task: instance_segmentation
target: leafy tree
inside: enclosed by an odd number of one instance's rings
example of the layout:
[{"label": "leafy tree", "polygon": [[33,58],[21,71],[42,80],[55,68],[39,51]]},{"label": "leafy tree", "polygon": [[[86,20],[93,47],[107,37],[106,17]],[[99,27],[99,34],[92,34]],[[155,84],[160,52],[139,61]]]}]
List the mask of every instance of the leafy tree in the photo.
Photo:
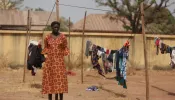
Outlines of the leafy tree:
[{"label": "leafy tree", "polygon": [[145,18],[147,21],[146,26],[147,32],[151,33],[155,33],[170,34],[174,34],[175,32],[175,19],[173,15],[172,15],[168,9],[164,8],[163,7],[159,13],[155,13],[154,15],[151,14],[152,10],[149,11],[149,9],[145,14]]},{"label": "leafy tree", "polygon": [[25,10],[38,11],[46,11],[44,9],[39,7],[37,8],[32,8],[27,6],[23,9]]},{"label": "leafy tree", "polygon": [[45,11],[45,10],[39,7],[40,8],[36,8],[35,11]]},{"label": "leafy tree", "polygon": [[[61,17],[60,20],[60,25],[61,23],[60,30],[61,31],[67,32],[69,29],[69,20],[63,17]],[[51,29],[50,25],[48,26],[47,26],[45,30],[47,31],[51,31]],[[73,24],[72,21],[71,23],[70,21],[70,28]]]},{"label": "leafy tree", "polygon": [[[145,20],[145,25],[150,25],[148,24],[156,23],[155,25],[159,23],[162,23],[163,20],[165,22],[163,22],[166,26],[167,22],[169,24],[172,22],[170,21],[175,19],[174,18],[167,8],[168,7],[174,4],[174,2],[170,4],[169,1],[171,0],[95,0],[99,5],[100,6],[104,6],[109,7],[112,11],[113,12],[108,12],[107,15],[110,19],[115,20],[119,20],[123,22],[124,24],[124,28],[128,29],[126,30],[130,30],[134,33],[140,33],[141,31],[141,10],[140,5],[143,1],[144,2]],[[130,25],[127,25],[127,23],[125,19],[127,19],[128,20]]]}]

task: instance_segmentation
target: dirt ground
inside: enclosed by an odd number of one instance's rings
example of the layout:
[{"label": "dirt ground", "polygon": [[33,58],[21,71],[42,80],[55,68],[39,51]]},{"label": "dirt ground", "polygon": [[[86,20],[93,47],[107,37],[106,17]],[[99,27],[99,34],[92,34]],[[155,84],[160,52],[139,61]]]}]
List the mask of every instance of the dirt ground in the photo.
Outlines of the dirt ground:
[{"label": "dirt ground", "polygon": [[[123,89],[121,85],[120,87],[117,82],[113,77],[115,76],[115,72],[113,73],[108,74],[108,79],[105,79],[99,76],[96,71],[92,70],[93,71],[85,71],[84,74],[84,84],[81,84],[81,78],[80,73],[82,73],[78,70],[74,70],[75,73],[76,71],[76,76],[68,76],[69,86],[69,92],[68,94],[64,94],[64,100],[145,100],[145,82],[144,71],[137,71],[135,75],[130,76],[132,75],[127,76],[127,83],[128,89]],[[37,75],[34,77],[31,76],[30,72],[26,72],[26,82],[24,83],[22,82],[23,74],[23,68],[16,70],[9,69],[7,70],[0,71],[0,100],[47,100],[47,95],[42,95],[40,91],[41,91],[42,70],[37,70]],[[173,71],[150,71],[150,100],[175,100],[175,71],[171,70]],[[86,88],[93,85],[95,85],[99,87],[99,91],[86,91]],[[54,96],[53,99],[54,100]]]}]

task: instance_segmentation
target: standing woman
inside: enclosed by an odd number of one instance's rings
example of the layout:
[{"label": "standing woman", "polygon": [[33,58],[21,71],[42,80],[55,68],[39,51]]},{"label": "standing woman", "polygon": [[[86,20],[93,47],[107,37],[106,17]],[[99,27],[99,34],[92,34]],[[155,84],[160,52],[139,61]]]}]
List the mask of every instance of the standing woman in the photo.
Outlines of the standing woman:
[{"label": "standing woman", "polygon": [[44,68],[43,67],[43,72],[42,89],[42,93],[44,94],[48,94],[48,99],[51,100],[52,100],[52,94],[55,94],[55,100],[58,100],[58,93],[60,97],[60,100],[63,100],[63,93],[68,93],[68,84],[66,72],[66,68],[64,62],[64,56],[70,55],[69,54],[69,50],[67,46],[67,40],[64,34],[63,34],[59,32],[60,28],[60,23],[56,21],[55,21],[51,23],[52,33],[47,35],[44,40],[44,47],[43,54],[45,54],[47,55]]}]

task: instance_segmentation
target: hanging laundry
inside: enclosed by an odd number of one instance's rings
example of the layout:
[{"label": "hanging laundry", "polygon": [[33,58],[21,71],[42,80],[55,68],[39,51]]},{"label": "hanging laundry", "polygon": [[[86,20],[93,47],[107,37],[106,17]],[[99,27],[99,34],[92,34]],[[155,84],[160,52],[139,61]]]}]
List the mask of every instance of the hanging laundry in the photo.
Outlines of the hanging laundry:
[{"label": "hanging laundry", "polygon": [[172,49],[171,57],[171,61],[170,66],[171,64],[171,68],[175,68],[175,48]]},{"label": "hanging laundry", "polygon": [[97,45],[97,49],[100,50],[103,48]]},{"label": "hanging laundry", "polygon": [[114,55],[116,51],[117,50],[110,50],[110,53],[108,57],[107,58],[108,63],[107,61],[108,64],[107,69],[107,72],[113,72],[115,63],[114,59],[115,59]]},{"label": "hanging laundry", "polygon": [[107,50],[105,51],[108,56],[110,54],[110,50],[109,49],[105,49]]},{"label": "hanging laundry", "polygon": [[28,52],[27,65],[27,69],[30,70],[31,70],[32,77],[33,76],[35,76],[36,72],[36,68],[41,68],[42,66],[42,64],[45,60],[45,58],[43,54],[41,54],[42,51],[41,44],[40,44],[36,41],[32,41],[34,40],[30,41],[28,48],[29,54]]},{"label": "hanging laundry", "polygon": [[106,75],[108,72],[108,63],[106,53],[103,52],[101,56],[103,65],[103,67]]},{"label": "hanging laundry", "polygon": [[[108,72],[112,72],[112,63],[108,61],[107,56],[107,55],[103,50],[105,49],[103,47],[97,46],[98,51],[97,54],[99,57],[99,58],[102,57],[102,53],[104,58],[105,55],[105,60],[103,57],[102,59],[104,70],[106,75]],[[111,50],[107,49],[109,53]],[[109,54],[108,53],[108,55],[109,55]]]},{"label": "hanging laundry", "polygon": [[102,61],[103,61],[107,59],[107,57],[105,53],[103,51],[101,55]]},{"label": "hanging laundry", "polygon": [[91,61],[93,65],[93,68],[95,68],[99,71],[97,72],[104,77],[105,77],[100,65],[98,61],[99,60],[99,56],[97,54],[98,50],[96,45],[93,44],[92,48]]},{"label": "hanging laundry", "polygon": [[[93,67],[94,68],[98,70],[98,73],[104,77],[105,77],[104,73],[106,74],[113,71],[115,68],[116,70],[116,80],[117,80],[119,85],[123,86],[123,88],[127,88],[126,81],[126,63],[129,57],[129,48],[130,44],[129,41],[126,41],[123,46],[120,50],[112,50],[101,47],[94,44],[91,45],[90,48],[92,52],[91,55],[91,60]],[[104,68],[104,72],[103,71],[98,61],[101,57],[103,64]]]},{"label": "hanging laundry", "polygon": [[124,44],[123,46],[125,47],[129,47],[130,46],[130,42],[127,40]]},{"label": "hanging laundry", "polygon": [[113,73],[114,69],[116,69],[116,50],[115,53],[113,55],[113,64],[112,71]]},{"label": "hanging laundry", "polygon": [[154,41],[156,48],[156,53],[158,56],[159,52],[160,42],[160,38],[156,37],[154,40]]},{"label": "hanging laundry", "polygon": [[118,82],[118,84],[123,86],[123,88],[127,88],[126,83],[126,63],[127,55],[126,57],[127,54],[124,50],[123,52],[123,48],[119,50],[117,56],[118,56],[117,59],[116,63],[117,61],[116,66],[116,73],[117,77],[116,78]]},{"label": "hanging laundry", "polygon": [[170,57],[171,59],[170,64],[171,68],[175,68],[175,60],[174,55],[175,57],[174,49],[175,47],[171,47],[168,45],[164,43],[159,39],[161,38],[156,37],[154,40],[154,42],[157,48],[156,54],[158,55],[158,51],[160,48],[161,54],[165,54],[170,53]]},{"label": "hanging laundry", "polygon": [[113,63],[112,63],[108,61],[107,62],[107,74],[108,72],[111,73],[112,71]]},{"label": "hanging laundry", "polygon": [[163,54],[170,53],[172,48],[168,45],[163,43],[160,39],[161,38],[156,37],[154,40],[154,42],[157,48],[156,54],[158,55],[159,50],[160,48],[161,54]]},{"label": "hanging laundry", "polygon": [[[128,57],[128,52],[127,51],[123,51],[123,57],[122,61],[121,74],[124,78],[126,81],[126,64]],[[124,48],[125,48],[125,47],[124,46]]]},{"label": "hanging laundry", "polygon": [[110,53],[108,57],[107,58],[108,61],[113,63],[113,53]]},{"label": "hanging laundry", "polygon": [[113,54],[117,51],[115,50],[110,50],[110,53],[107,59],[111,62],[113,63]]},{"label": "hanging laundry", "polygon": [[109,61],[105,60],[103,62],[103,67],[106,75],[108,72],[112,72],[110,70],[109,64]]},{"label": "hanging laundry", "polygon": [[127,41],[122,48],[118,51],[116,51],[116,79],[118,82],[118,84],[124,86],[122,87],[127,89],[126,80],[126,64],[129,54],[128,55],[129,51],[129,45],[130,47],[129,41]]},{"label": "hanging laundry", "polygon": [[91,41],[87,41],[86,44],[85,54],[87,58],[88,58],[90,50],[90,48],[92,44],[92,42]]},{"label": "hanging laundry", "polygon": [[97,54],[100,58],[101,57],[103,52],[99,50],[98,50]]},{"label": "hanging laundry", "polygon": [[162,54],[169,53],[170,53],[171,49],[171,47],[163,43],[161,43],[161,47],[160,50]]},{"label": "hanging laundry", "polygon": [[104,52],[106,53],[107,49],[108,48],[104,48]]},{"label": "hanging laundry", "polygon": [[121,71],[122,69],[123,56],[122,56],[121,52],[117,51],[116,54],[116,59],[117,57],[116,64],[116,80],[118,81],[118,85],[122,85],[124,87],[122,88],[127,88],[125,79],[124,78]]},{"label": "hanging laundry", "polygon": [[121,77],[120,73],[119,62],[121,60],[119,60],[121,56],[119,55],[119,51],[116,51],[116,78],[118,82],[120,77]]},{"label": "hanging laundry", "polygon": [[105,53],[105,50],[102,46],[100,50],[100,51],[104,53]]}]

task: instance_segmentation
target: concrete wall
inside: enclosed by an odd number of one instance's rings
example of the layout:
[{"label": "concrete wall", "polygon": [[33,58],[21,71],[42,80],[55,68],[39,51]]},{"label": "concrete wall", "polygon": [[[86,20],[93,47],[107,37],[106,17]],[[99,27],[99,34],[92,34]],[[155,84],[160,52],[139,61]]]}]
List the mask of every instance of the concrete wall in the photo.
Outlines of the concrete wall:
[{"label": "concrete wall", "polygon": [[[26,40],[26,34],[25,34],[26,32],[10,31],[0,31],[0,56],[4,56],[7,57],[9,64],[19,65],[23,65],[24,63],[25,50]],[[42,34],[31,34],[31,39],[38,40],[38,39],[42,39]]]},{"label": "concrete wall", "polygon": [[[128,34],[120,33],[116,34],[106,33],[85,33],[84,48],[85,50],[85,46],[86,40],[90,40],[95,44],[106,48],[113,49],[120,49],[127,39],[130,39],[131,44],[130,48],[129,59],[129,63],[133,65],[131,66],[142,68],[144,67],[144,61],[143,42],[142,35],[140,34]],[[0,31],[0,56],[4,56],[8,58],[9,65],[10,64],[19,65],[23,65],[24,63],[25,50],[26,40],[26,32],[24,31]],[[161,38],[164,42],[165,43],[171,46],[174,46],[175,42],[175,36],[171,35],[147,35],[147,47],[148,57],[149,67],[158,66],[165,66],[169,65],[170,59],[169,54],[162,54],[156,55],[156,49],[154,46],[154,37],[156,36],[161,37]],[[71,32],[70,39],[70,44],[71,56],[70,54],[72,66],[76,66],[76,67],[81,65],[81,58],[82,38],[82,33]],[[43,36],[42,32],[34,31],[32,33],[31,31],[30,39],[37,40],[42,39],[47,34],[51,32],[45,32]],[[83,55],[84,57],[84,61],[85,67],[90,67],[91,65],[90,58],[91,57],[87,58]],[[67,37],[68,42],[69,42],[68,33],[64,33]],[[68,57],[64,57],[66,58],[66,63]]]}]

